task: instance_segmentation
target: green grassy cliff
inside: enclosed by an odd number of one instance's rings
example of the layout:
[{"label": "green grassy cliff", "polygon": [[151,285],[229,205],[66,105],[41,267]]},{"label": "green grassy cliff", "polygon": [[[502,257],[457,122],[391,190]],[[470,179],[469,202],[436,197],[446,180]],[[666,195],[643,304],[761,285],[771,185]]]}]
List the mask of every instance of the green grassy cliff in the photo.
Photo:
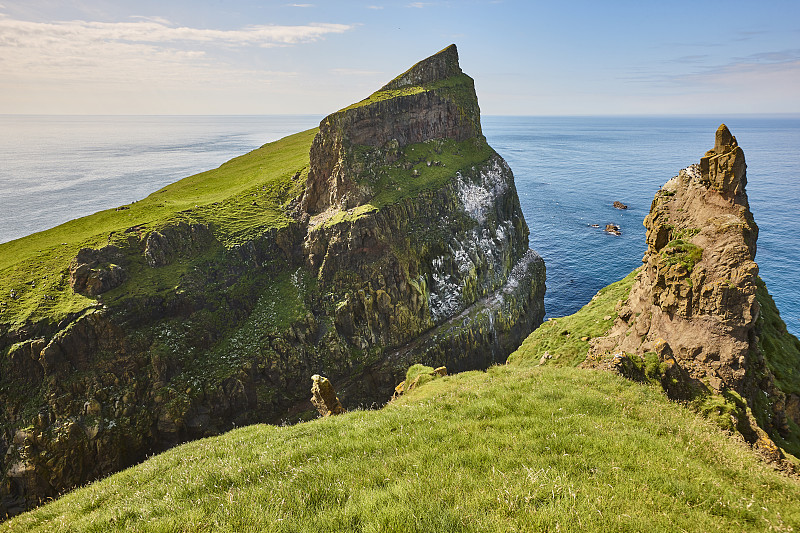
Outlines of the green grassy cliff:
[{"label": "green grassy cliff", "polygon": [[62,492],[121,469],[184,441],[216,435],[248,423],[297,421],[315,416],[308,398],[308,381],[314,373],[331,377],[346,408],[385,403],[411,363],[446,365],[455,370],[483,368],[503,360],[543,318],[544,263],[528,246],[528,227],[521,212],[512,171],[481,135],[479,109],[472,79],[461,72],[454,45],[420,62],[388,85],[403,89],[388,93],[386,86],[360,104],[332,114],[318,128],[274,142],[212,170],[174,183],[135,203],[99,213],[0,246],[0,516],[18,513]]}]

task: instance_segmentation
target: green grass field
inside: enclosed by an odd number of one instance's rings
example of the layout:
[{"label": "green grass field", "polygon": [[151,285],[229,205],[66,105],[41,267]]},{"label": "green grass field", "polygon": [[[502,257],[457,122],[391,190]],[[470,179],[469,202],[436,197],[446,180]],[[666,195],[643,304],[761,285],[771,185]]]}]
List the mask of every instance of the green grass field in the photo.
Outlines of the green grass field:
[{"label": "green grass field", "polygon": [[436,379],[378,411],[358,411],[288,427],[256,425],[180,446],[125,471],[71,493],[43,507],[0,524],[0,531],[188,531],[417,531],[421,532],[500,531],[790,531],[800,528],[800,482],[773,471],[746,446],[687,409],[668,401],[657,387],[632,383],[609,373],[569,368],[508,365]]}]

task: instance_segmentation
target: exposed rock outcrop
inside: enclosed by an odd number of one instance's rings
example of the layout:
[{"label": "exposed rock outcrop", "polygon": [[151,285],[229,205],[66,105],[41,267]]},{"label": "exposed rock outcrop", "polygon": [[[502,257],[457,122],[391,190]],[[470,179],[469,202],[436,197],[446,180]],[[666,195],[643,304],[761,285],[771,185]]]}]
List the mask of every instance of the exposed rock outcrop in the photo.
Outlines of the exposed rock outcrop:
[{"label": "exposed rock outcrop", "polygon": [[346,409],[343,408],[330,381],[325,377],[318,375],[312,375],[311,402],[316,408],[322,417],[337,415],[346,413]]},{"label": "exposed rock outcrop", "polygon": [[85,248],[80,250],[70,266],[70,272],[69,282],[71,289],[75,292],[92,298],[119,286],[127,278],[127,273],[124,267],[125,257],[121,250],[116,246],[111,245],[98,249]]},{"label": "exposed rock outcrop", "polygon": [[[745,398],[753,411],[765,415],[760,422],[768,432],[786,436],[788,431],[785,419],[786,402],[784,395],[776,386],[759,347],[759,321],[760,305],[757,298],[758,267],[754,260],[758,230],[749,208],[746,192],[746,165],[743,152],[726,126],[717,129],[714,149],[706,153],[699,165],[692,165],[667,182],[656,195],[644,224],[647,229],[647,251],[627,301],[622,303],[615,325],[607,336],[593,340],[592,356],[587,365],[607,365],[608,354],[616,354],[619,361],[628,354],[655,354],[672,369],[665,388],[674,398],[686,399],[698,390],[733,391]],[[768,440],[761,429],[743,430],[742,434],[752,433],[752,442]],[[763,407],[763,396],[768,398],[768,413]]]},{"label": "exposed rock outcrop", "polygon": [[188,257],[199,252],[213,241],[213,236],[207,225],[201,224],[189,224],[182,222],[149,233],[145,241],[144,255],[148,264],[152,267],[166,266],[179,257]]}]

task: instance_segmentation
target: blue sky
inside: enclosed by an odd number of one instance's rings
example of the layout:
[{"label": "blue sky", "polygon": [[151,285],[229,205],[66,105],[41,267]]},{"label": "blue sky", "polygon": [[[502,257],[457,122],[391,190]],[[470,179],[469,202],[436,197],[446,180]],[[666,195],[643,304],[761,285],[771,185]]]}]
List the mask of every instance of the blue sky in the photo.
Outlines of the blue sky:
[{"label": "blue sky", "polygon": [[483,114],[548,115],[800,113],[800,1],[565,1],[468,0],[464,1],[211,1],[0,0],[0,113],[89,114],[266,114],[289,113],[326,114],[363,98],[410,65],[452,43],[458,44],[462,69],[474,78]]}]

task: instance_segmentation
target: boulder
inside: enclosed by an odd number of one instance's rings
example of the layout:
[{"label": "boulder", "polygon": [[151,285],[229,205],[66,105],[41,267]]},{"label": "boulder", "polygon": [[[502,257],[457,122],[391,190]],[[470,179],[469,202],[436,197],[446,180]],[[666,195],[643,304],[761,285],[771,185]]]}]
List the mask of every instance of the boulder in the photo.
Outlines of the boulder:
[{"label": "boulder", "polygon": [[319,375],[313,375],[311,393],[312,393],[311,402],[315,406],[322,417],[342,414],[346,412],[339,400],[332,384],[327,378]]}]

